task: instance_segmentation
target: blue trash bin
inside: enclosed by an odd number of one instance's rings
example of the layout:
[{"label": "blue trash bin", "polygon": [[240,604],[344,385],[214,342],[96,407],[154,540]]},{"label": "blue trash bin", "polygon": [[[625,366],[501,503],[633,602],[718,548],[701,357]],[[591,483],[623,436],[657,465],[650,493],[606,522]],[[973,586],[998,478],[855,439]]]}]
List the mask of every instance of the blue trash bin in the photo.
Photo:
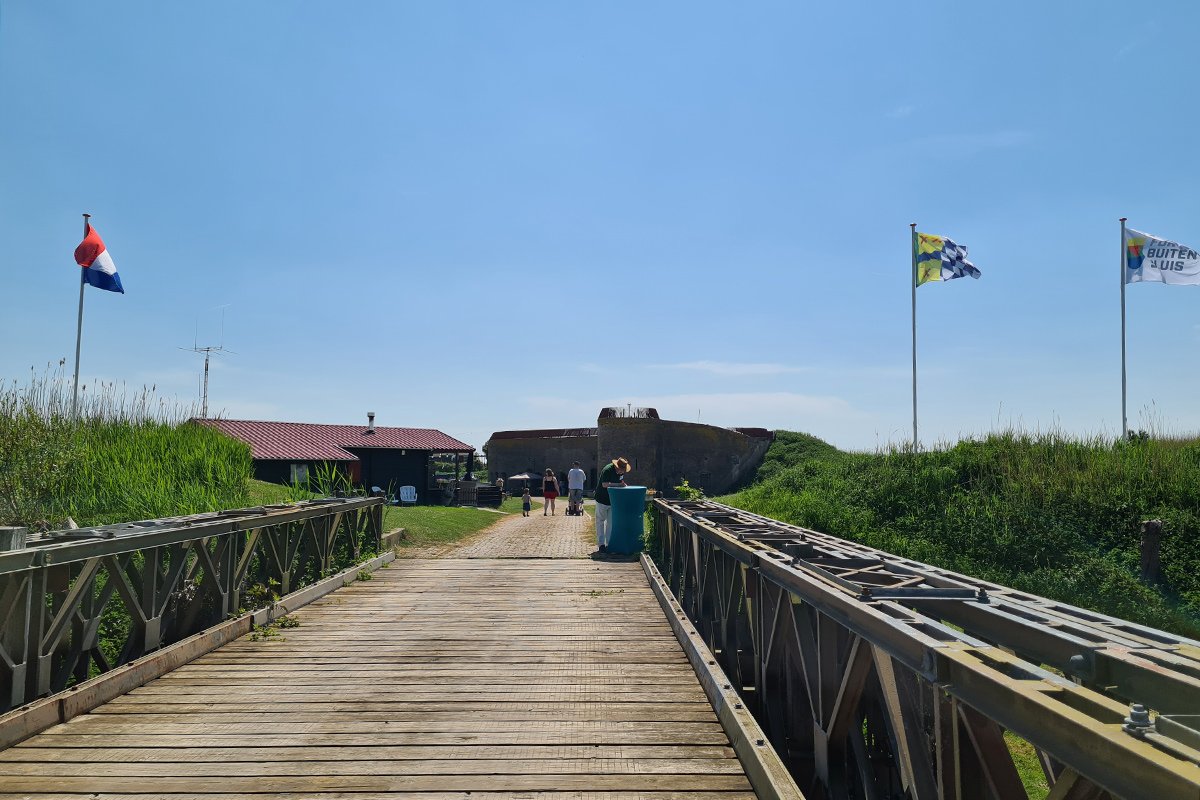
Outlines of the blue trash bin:
[{"label": "blue trash bin", "polygon": [[644,529],[643,523],[647,488],[642,486],[628,486],[626,487],[610,487],[608,491],[611,502],[611,531],[608,548],[609,553],[632,554],[641,552]]}]

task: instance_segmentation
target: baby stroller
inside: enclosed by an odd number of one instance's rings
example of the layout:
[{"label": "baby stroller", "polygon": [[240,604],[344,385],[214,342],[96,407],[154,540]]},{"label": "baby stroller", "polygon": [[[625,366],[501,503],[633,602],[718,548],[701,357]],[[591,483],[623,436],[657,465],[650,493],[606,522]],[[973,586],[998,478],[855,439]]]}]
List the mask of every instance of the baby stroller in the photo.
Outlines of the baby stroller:
[{"label": "baby stroller", "polygon": [[[568,506],[566,511],[566,515],[571,516],[581,516],[584,514],[583,507],[583,494],[582,490],[576,490],[573,492],[568,489]],[[578,496],[578,500],[574,499]]]}]

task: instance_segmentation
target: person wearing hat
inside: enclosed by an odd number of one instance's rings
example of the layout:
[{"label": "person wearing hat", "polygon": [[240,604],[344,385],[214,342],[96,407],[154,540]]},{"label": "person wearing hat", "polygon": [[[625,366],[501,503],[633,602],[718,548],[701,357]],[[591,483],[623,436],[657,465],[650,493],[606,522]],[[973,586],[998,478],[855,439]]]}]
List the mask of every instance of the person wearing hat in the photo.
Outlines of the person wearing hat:
[{"label": "person wearing hat", "polygon": [[611,502],[608,491],[609,487],[622,487],[626,486],[623,475],[629,472],[630,468],[629,462],[623,458],[617,458],[603,468],[599,475],[595,494],[596,508],[596,516],[595,523],[599,552],[607,554],[611,527]]}]

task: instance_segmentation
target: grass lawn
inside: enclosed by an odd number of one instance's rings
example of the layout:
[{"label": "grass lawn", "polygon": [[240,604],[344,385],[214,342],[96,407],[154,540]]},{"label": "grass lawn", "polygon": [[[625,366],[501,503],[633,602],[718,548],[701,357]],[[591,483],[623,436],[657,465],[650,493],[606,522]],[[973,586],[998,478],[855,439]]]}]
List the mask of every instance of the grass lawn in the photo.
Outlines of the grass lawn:
[{"label": "grass lawn", "polygon": [[[400,546],[405,547],[435,544],[449,544],[489,527],[509,514],[521,512],[521,502],[519,498],[505,500],[500,509],[504,514],[473,508],[429,506],[387,507],[384,513],[384,532],[400,527],[407,529],[407,536]],[[540,503],[535,502],[534,508],[540,507]]]},{"label": "grass lawn", "polygon": [[[408,536],[401,547],[452,543],[488,527],[504,517],[500,514],[479,509],[433,506],[389,506],[384,509],[383,527],[384,533],[403,526],[408,532]],[[309,498],[317,495],[290,487],[256,480],[249,480],[250,502],[256,506]],[[521,498],[505,499],[500,509],[504,514],[521,513]],[[540,500],[534,500],[534,508],[541,508]]]},{"label": "grass lawn", "polygon": [[[436,544],[450,544],[484,529],[504,518],[501,514],[480,509],[433,506],[411,506],[405,507],[389,506],[384,509],[383,532],[402,527],[408,531],[407,537],[399,546],[406,547]],[[298,492],[290,487],[254,480],[249,480],[250,501],[251,505],[266,505],[317,496],[306,492]],[[521,512],[521,497],[504,499],[500,509],[506,515]],[[541,498],[533,498],[531,514],[540,510],[543,504]],[[564,502],[557,504],[559,513],[564,513],[566,506]],[[594,519],[594,507],[585,509]]]},{"label": "grass lawn", "polygon": [[301,491],[299,493],[291,487],[252,479],[247,482],[251,505],[268,505],[315,497],[315,494]]}]

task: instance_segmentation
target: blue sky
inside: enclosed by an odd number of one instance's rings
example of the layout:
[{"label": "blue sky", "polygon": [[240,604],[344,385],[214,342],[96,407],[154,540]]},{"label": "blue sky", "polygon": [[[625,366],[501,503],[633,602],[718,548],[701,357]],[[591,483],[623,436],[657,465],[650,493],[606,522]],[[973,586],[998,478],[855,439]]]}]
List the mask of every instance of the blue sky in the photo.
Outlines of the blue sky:
[{"label": "blue sky", "polygon": [[[88,290],[82,374],[194,398],[202,359],[176,348],[216,342],[224,305],[226,345],[238,353],[214,364],[209,404],[233,417],[355,423],[376,410],[379,424],[436,427],[479,446],[494,429],[590,425],[603,404],[655,405],[665,417],[812,431],[843,447],[868,448],[911,435],[909,222],[967,245],[984,278],[921,287],[918,300],[922,440],[953,439],[1012,421],[1085,433],[1120,429],[1118,221],[1200,249],[1196,41],[1200,15],[1197,3],[834,3],[284,2],[0,2],[0,377],[19,378],[73,353],[78,276],[71,259],[87,211],[119,268],[126,296]],[[1132,285],[1128,292],[1130,418],[1149,408],[1161,426],[1180,432],[1200,429],[1200,288]]]}]

